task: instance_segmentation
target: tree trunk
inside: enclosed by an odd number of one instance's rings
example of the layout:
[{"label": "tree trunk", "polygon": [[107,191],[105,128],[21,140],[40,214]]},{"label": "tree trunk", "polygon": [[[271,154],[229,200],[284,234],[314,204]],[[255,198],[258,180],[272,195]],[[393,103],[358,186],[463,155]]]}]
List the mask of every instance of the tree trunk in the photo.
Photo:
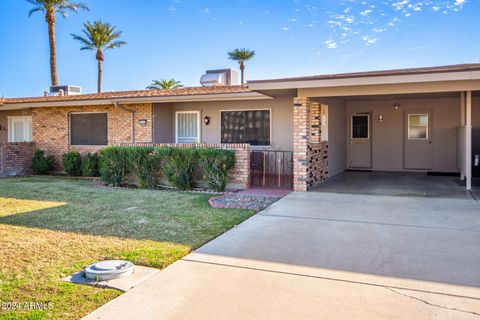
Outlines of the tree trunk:
[{"label": "tree trunk", "polygon": [[101,89],[102,81],[102,72],[103,74],[102,65],[103,61],[102,59],[98,59],[98,75],[97,92],[100,93],[101,93],[102,87]]},{"label": "tree trunk", "polygon": [[240,64],[241,76],[241,83],[243,86],[244,82],[244,75],[245,65],[242,61]]},{"label": "tree trunk", "polygon": [[52,86],[58,86],[58,77],[56,59],[56,50],[55,27],[55,13],[50,11],[46,13],[46,19],[48,27],[49,38],[50,52],[50,62],[51,82]]}]

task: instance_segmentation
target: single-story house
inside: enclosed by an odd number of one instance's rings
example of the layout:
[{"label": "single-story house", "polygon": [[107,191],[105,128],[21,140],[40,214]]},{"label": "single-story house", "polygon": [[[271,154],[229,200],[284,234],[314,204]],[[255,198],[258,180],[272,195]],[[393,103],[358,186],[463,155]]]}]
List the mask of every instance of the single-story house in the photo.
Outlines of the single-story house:
[{"label": "single-story house", "polygon": [[[244,150],[240,163],[244,166],[238,171],[239,179],[247,185],[256,177],[266,183],[266,173],[273,178],[273,185],[289,185],[296,190],[308,190],[314,185],[347,170],[400,171],[457,173],[466,179],[466,186],[470,190],[472,175],[478,175],[478,155],[480,151],[480,63],[447,66],[326,75],[268,80],[249,81],[246,86],[223,84],[167,90],[147,90],[82,94],[65,93],[25,98],[6,98],[0,101],[0,144],[5,145],[32,141],[36,146],[57,157],[72,147],[82,152],[96,151],[108,145],[127,144],[169,144],[206,145]],[[276,158],[265,158],[268,153],[274,154]]]}]

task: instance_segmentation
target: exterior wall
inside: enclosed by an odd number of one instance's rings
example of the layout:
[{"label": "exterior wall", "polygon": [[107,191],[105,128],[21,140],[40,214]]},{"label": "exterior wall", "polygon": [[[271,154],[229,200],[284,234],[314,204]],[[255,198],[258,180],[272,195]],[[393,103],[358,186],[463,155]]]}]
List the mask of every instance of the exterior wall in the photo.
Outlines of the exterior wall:
[{"label": "exterior wall", "polygon": [[[211,143],[216,144],[220,143],[220,134],[221,130],[220,123],[220,110],[237,110],[260,109],[271,109],[271,146],[282,150],[289,151],[293,151],[293,141],[292,137],[293,131],[293,121],[292,98],[278,98],[271,100],[234,101],[212,102],[199,102],[173,103],[173,112],[170,116],[173,124],[172,133],[167,137],[174,137],[170,142],[174,142],[175,138],[175,111],[200,111],[201,123],[201,141],[204,143]],[[203,123],[203,117],[208,116],[211,120],[208,126]],[[157,109],[161,107],[169,107],[161,105],[156,107]],[[163,111],[167,115],[169,111]],[[166,140],[167,136],[163,140]]]},{"label": "exterior wall", "polygon": [[13,116],[30,116],[31,114],[31,110],[27,109],[25,110],[20,110],[4,111],[0,111],[0,143],[4,143],[8,142],[8,117]]},{"label": "exterior wall", "polygon": [[251,149],[249,144],[187,144],[151,143],[139,143],[133,144],[127,143],[121,145],[126,146],[145,146],[168,147],[197,148],[215,148],[235,151],[236,159],[235,167],[230,171],[227,188],[232,189],[245,189],[249,187],[250,183],[250,157]]},{"label": "exterior wall", "polygon": [[34,153],[35,143],[31,142],[24,142],[20,143],[0,143],[0,177],[2,176],[23,175],[31,173],[31,162]]},{"label": "exterior wall", "polygon": [[[372,112],[371,120],[372,140],[372,169],[383,171],[400,171],[404,170],[403,156],[404,152],[404,141],[406,133],[405,114],[410,111],[431,111],[432,123],[433,159],[433,171],[448,172],[458,172],[457,161],[457,129],[460,125],[460,97],[456,98],[434,98],[382,100],[375,99],[369,100],[347,101],[347,112]],[[384,121],[380,123],[377,119],[379,114],[383,115]],[[399,111],[393,108],[394,103],[400,103]]]},{"label": "exterior wall", "polygon": [[[69,114],[73,112],[108,112],[108,145],[112,145],[123,143],[132,142],[132,117],[130,112],[123,110],[112,105],[102,106],[59,107],[51,108],[35,108],[32,112],[32,138],[36,143],[38,148],[44,149],[46,153],[55,157],[57,168],[59,168],[59,156],[70,148],[73,147],[82,153],[98,151],[105,146],[71,146],[69,142]],[[125,108],[135,111],[134,121],[136,142],[152,142],[152,104],[139,104],[137,105],[129,105]],[[138,123],[140,119],[146,119],[147,123],[144,127]]]},{"label": "exterior wall", "polygon": [[175,115],[173,111],[173,107],[172,103],[163,103],[159,104],[153,104],[153,141],[156,143],[171,143],[175,142],[175,135],[174,131],[175,129],[174,120]]},{"label": "exterior wall", "polygon": [[328,110],[327,117],[327,122],[326,127],[328,128],[327,132],[328,150],[328,169],[329,177],[332,177],[341,173],[347,169],[347,126],[346,105],[344,100],[340,99],[322,99],[318,101]]}]

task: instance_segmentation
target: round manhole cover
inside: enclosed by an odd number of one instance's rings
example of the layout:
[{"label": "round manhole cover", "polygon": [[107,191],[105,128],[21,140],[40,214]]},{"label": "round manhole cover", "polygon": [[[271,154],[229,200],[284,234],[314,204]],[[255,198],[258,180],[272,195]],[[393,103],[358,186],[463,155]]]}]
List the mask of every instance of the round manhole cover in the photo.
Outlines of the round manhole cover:
[{"label": "round manhole cover", "polygon": [[110,260],[98,262],[87,267],[84,271],[85,275],[87,279],[92,279],[98,281],[110,280],[123,277],[128,276],[132,274],[134,270],[134,266],[132,262],[121,260]]},{"label": "round manhole cover", "polygon": [[94,264],[94,268],[97,270],[102,270],[106,271],[111,270],[120,270],[128,268],[132,263],[127,261],[119,260],[109,260],[107,261],[102,261]]}]

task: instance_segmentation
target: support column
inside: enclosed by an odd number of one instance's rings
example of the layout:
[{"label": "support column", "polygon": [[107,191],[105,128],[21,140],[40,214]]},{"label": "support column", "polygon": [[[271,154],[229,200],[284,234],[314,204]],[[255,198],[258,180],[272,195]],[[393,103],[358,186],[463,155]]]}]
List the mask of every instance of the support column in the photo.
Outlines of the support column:
[{"label": "support column", "polygon": [[299,97],[294,98],[293,123],[293,187],[295,191],[307,191],[308,187],[308,147],[310,139],[310,135],[309,131],[310,125],[310,116],[309,114],[311,102],[309,98]]},{"label": "support column", "polygon": [[466,178],[466,186],[467,190],[472,190],[472,92],[467,90],[466,95],[466,105],[465,118],[466,124],[465,122],[466,134],[466,170],[465,174]]}]

